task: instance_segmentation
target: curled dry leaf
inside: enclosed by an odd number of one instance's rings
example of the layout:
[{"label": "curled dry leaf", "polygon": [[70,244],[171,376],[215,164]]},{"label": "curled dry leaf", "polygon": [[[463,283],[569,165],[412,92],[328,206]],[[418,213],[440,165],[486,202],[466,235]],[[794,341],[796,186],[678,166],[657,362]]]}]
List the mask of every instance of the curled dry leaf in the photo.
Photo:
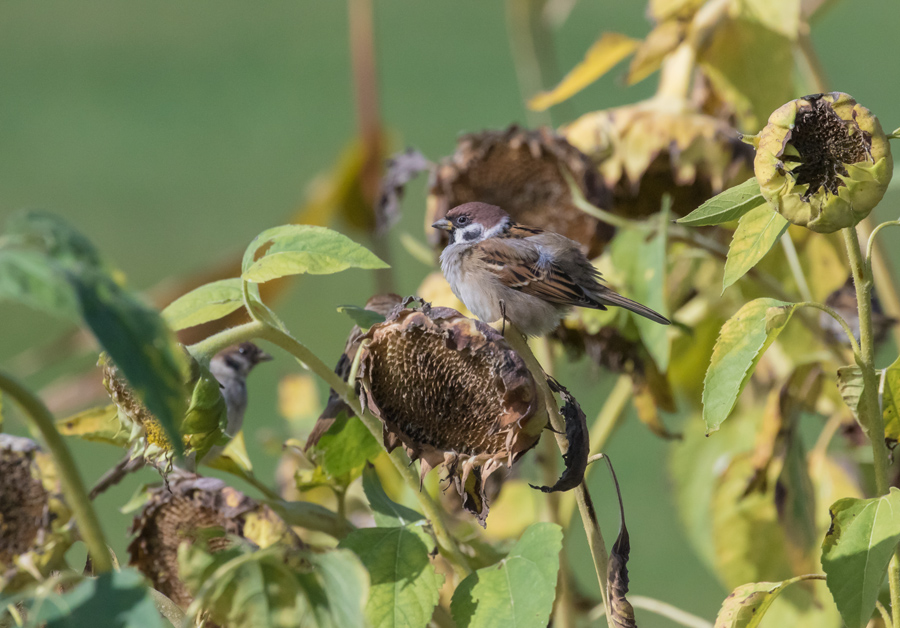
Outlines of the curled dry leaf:
[{"label": "curled dry leaf", "polygon": [[369,341],[362,352],[358,377],[363,404],[383,423],[384,445],[390,451],[401,444],[413,460],[420,459],[422,478],[435,466],[445,464],[452,484],[464,499],[464,506],[475,514],[483,525],[489,509],[483,487],[487,478],[504,464],[510,465],[538,442],[547,417],[537,411],[535,383],[524,362],[494,329],[448,308],[433,308],[424,303],[421,307],[396,310],[388,320],[372,327],[363,338]]},{"label": "curled dry leaf", "polygon": [[564,404],[561,409],[561,413],[565,421],[568,449],[563,456],[565,464],[564,472],[558,480],[552,487],[544,486],[540,487],[532,486],[546,493],[572,490],[584,481],[590,444],[585,415],[575,397],[561,384],[552,377],[548,377],[548,383],[552,391],[559,394],[563,400]]},{"label": "curled dry leaf", "polygon": [[620,528],[619,533],[611,551],[607,567],[607,598],[609,605],[609,616],[616,628],[637,628],[633,607],[626,597],[628,591],[629,579],[627,565],[630,555],[630,539],[625,522],[624,507],[620,489],[616,475],[609,457],[604,457],[615,485],[618,498],[620,513]]},{"label": "curled dry leaf", "polygon": [[446,242],[446,233],[429,228],[433,222],[444,217],[451,208],[467,202],[479,201],[503,207],[516,222],[558,233],[580,243],[590,257],[598,256],[614,234],[613,228],[580,210],[573,202],[567,176],[571,175],[587,200],[598,207],[609,208],[612,199],[589,158],[562,137],[545,128],[532,131],[513,126],[503,131],[487,131],[461,136],[454,153],[439,162],[432,174],[426,219],[426,231],[433,244],[442,247]]},{"label": "curled dry leaf", "polygon": [[221,551],[231,544],[226,535],[240,536],[263,548],[278,543],[284,543],[295,546],[301,543],[294,533],[268,506],[262,505],[215,478],[205,478],[184,472],[177,471],[170,475],[167,485],[148,489],[147,500],[140,513],[135,517],[130,532],[135,535],[128,548],[130,558],[129,563],[142,572],[156,589],[184,608],[190,604],[193,598],[178,573],[178,547],[183,544],[205,539],[210,552]]},{"label": "curled dry leaf", "polygon": [[381,234],[387,231],[400,217],[400,206],[405,190],[405,186],[420,173],[431,169],[433,165],[424,155],[417,150],[410,148],[393,156],[387,162],[385,175],[382,177],[378,200],[375,205],[376,227],[377,233]]},{"label": "curled dry leaf", "polygon": [[64,565],[64,554],[75,539],[71,524],[71,514],[63,502],[55,468],[49,455],[43,453],[31,439],[0,434],[0,591],[11,593],[34,581],[37,576],[45,577]]},{"label": "curled dry leaf", "polygon": [[752,176],[753,150],[739,140],[737,132],[727,124],[713,117],[689,111],[674,111],[663,109],[655,100],[587,114],[561,129],[569,142],[599,164],[599,172],[606,186],[613,191],[612,212],[627,217],[643,217],[659,212],[665,194],[672,197],[672,210],[676,215],[683,216],[728,187],[742,182]]}]

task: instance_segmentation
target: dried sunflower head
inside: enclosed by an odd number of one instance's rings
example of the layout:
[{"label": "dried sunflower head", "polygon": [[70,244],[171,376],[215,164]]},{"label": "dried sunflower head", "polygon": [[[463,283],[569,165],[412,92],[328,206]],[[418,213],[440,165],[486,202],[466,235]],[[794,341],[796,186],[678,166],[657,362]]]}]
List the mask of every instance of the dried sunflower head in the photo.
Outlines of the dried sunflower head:
[{"label": "dried sunflower head", "polygon": [[[173,455],[172,445],[163,426],[140,399],[112,360],[105,353],[100,356],[98,364],[101,368],[104,386],[117,409],[119,420],[123,428],[129,431],[128,441],[132,446],[133,455],[142,456],[153,465],[164,470],[170,469]],[[191,391],[191,396],[187,401],[187,410],[180,426],[186,455],[196,454],[199,460],[214,446],[227,444],[228,437],[224,434],[227,424],[227,405],[220,391],[220,385],[208,368],[201,365],[188,354],[190,371],[187,375],[187,389]]]},{"label": "dried sunflower head", "polygon": [[244,537],[262,548],[282,541],[294,545],[301,543],[287,525],[266,506],[258,503],[216,478],[205,478],[177,470],[169,478],[168,485],[148,489],[147,499],[140,513],[135,517],[130,532],[135,535],[128,548],[131,564],[141,571],[150,581],[153,587],[167,596],[180,606],[187,607],[193,599],[179,576],[178,567],[178,547],[204,538],[211,552],[221,551],[229,545],[228,535]]},{"label": "dried sunflower head", "polygon": [[43,453],[32,440],[0,433],[0,591],[12,592],[33,581],[42,579],[64,564],[63,556],[74,540],[74,533],[71,523],[71,514],[63,502],[54,466],[49,455]]},{"label": "dried sunflower head", "polygon": [[846,93],[833,92],[808,96],[789,102],[772,113],[765,128],[752,141],[758,147],[754,167],[763,195],[777,212],[793,223],[821,233],[829,233],[858,224],[881,200],[891,179],[893,166],[889,142],[877,118]]},{"label": "dried sunflower head", "polygon": [[664,109],[656,100],[587,114],[563,128],[562,132],[571,144],[588,155],[598,166],[600,174],[614,195],[612,212],[626,217],[639,218],[659,212],[664,194],[672,195],[672,210],[679,215],[685,215],[719,192],[752,176],[752,150],[741,142],[736,131],[718,119],[697,112]]},{"label": "dried sunflower head", "polygon": [[511,464],[537,443],[547,418],[537,411],[538,398],[534,381],[524,362],[494,329],[448,308],[432,308],[426,303],[421,307],[399,310],[391,319],[372,327],[365,337],[368,342],[363,350],[358,376],[362,400],[371,412],[382,421],[384,442],[389,451],[402,444],[413,460],[421,459],[423,477],[435,466],[445,463],[454,485],[482,521],[488,515],[483,482],[503,464]]},{"label": "dried sunflower head", "polygon": [[532,132],[513,125],[504,131],[487,131],[461,136],[454,153],[440,162],[432,173],[425,230],[433,244],[442,247],[446,244],[446,233],[429,228],[432,223],[444,217],[451,208],[467,202],[479,201],[503,207],[515,221],[561,234],[580,243],[590,257],[598,256],[615,232],[613,228],[588,215],[574,205],[566,175],[571,175],[586,199],[594,205],[605,208],[610,206],[611,196],[598,176],[590,159],[563,138],[544,128]]}]

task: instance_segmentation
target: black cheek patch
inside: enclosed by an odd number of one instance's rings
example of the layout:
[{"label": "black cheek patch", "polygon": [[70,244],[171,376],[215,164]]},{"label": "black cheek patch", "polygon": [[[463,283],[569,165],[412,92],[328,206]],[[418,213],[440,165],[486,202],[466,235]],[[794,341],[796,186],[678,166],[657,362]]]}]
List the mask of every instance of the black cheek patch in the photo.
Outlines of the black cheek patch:
[{"label": "black cheek patch", "polygon": [[478,239],[481,235],[475,230],[470,230],[468,231],[464,231],[462,235],[464,240],[468,241],[472,241]]}]

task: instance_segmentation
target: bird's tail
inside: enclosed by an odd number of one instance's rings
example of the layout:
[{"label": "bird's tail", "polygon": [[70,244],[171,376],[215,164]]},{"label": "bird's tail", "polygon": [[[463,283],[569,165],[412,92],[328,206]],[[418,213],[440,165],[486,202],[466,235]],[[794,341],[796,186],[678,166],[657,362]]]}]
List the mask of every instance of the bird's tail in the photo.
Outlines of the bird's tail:
[{"label": "bird's tail", "polygon": [[607,289],[595,295],[595,299],[601,304],[621,307],[660,324],[667,325],[672,324],[669,320],[655,311],[637,302],[627,298],[609,289]]}]

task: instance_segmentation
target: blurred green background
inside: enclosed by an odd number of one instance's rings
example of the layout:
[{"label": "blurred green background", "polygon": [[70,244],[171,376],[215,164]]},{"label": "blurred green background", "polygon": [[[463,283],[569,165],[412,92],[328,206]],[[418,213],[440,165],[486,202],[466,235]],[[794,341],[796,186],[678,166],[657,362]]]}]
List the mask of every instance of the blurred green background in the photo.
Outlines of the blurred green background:
[{"label": "blurred green background", "polygon": [[[0,220],[20,207],[51,209],[75,223],[127,274],[131,287],[142,289],[196,271],[239,251],[261,230],[284,222],[302,202],[310,179],[329,167],[357,131],[350,79],[346,3],[317,1],[255,3],[201,0],[188,3],[143,0],[134,2],[8,2],[0,11]],[[384,121],[397,138],[395,149],[414,145],[433,160],[452,152],[458,133],[527,122],[508,41],[504,2],[467,0],[426,2],[376,0],[375,9],[380,99]],[[665,473],[666,444],[630,419],[607,446],[622,484],[632,544],[631,589],[712,619],[726,592],[692,554],[676,517]],[[813,38],[832,88],[848,92],[880,116],[887,130],[900,125],[900,83],[896,79],[900,6],[897,0],[854,0],[836,4],[814,27]],[[374,288],[370,274],[353,270],[334,277],[304,277],[276,307],[294,333],[327,362],[336,362],[350,324],[334,307],[350,302],[362,304]],[[555,37],[559,67],[568,71],[603,30],[641,37],[648,31],[644,3],[582,0]],[[271,479],[278,458],[262,446],[265,439],[286,432],[276,408],[278,379],[297,368],[289,359],[261,367],[251,378],[247,444],[260,477]],[[57,339],[67,328],[48,317],[0,304],[0,368],[10,368],[19,352]],[[407,190],[403,219],[391,234],[394,264],[402,293],[412,293],[428,270],[396,243],[403,231],[423,240],[424,180]],[[569,101],[571,116],[638,100],[653,93],[653,78],[629,89],[615,71]],[[124,556],[129,518],[117,511],[140,482],[154,479],[146,470],[105,494],[98,502],[107,535],[120,558]],[[566,367],[560,375],[593,417],[612,381],[599,380],[584,363]],[[122,454],[109,446],[71,443],[86,480],[92,482]],[[614,496],[605,472],[591,479],[592,490],[609,543],[617,527]],[[566,542],[583,591],[596,588],[578,519]],[[40,388],[62,373],[89,366],[94,357],[49,368],[27,378],[30,386]],[[880,218],[897,217],[897,188],[880,207]],[[639,624],[646,627],[675,625],[637,610]],[[20,433],[27,429],[13,417],[5,428]],[[567,121],[556,111],[556,124]]]}]

